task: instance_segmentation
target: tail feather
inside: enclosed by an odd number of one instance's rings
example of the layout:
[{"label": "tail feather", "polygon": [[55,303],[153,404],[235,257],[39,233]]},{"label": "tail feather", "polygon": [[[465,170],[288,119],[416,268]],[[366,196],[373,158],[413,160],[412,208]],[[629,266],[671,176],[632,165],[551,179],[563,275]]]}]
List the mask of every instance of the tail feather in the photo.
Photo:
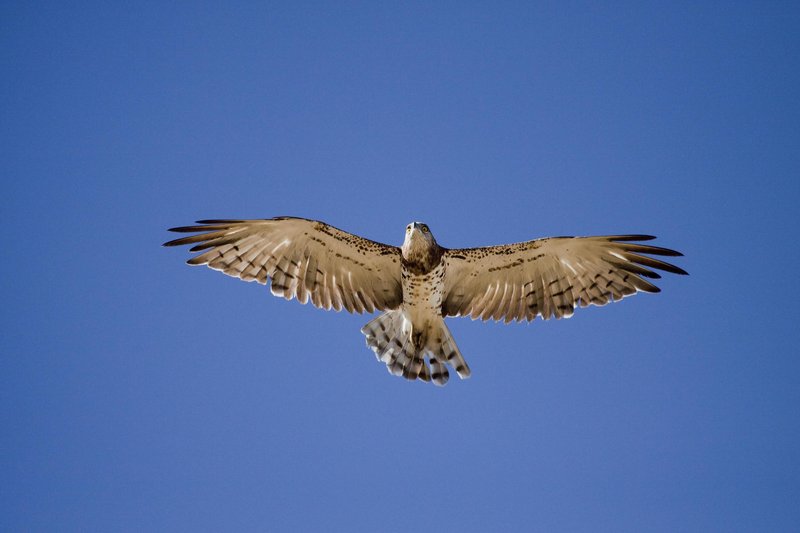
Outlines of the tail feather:
[{"label": "tail feather", "polygon": [[410,380],[414,380],[422,375],[424,376],[429,374],[425,365],[424,360],[421,354],[417,353],[411,342],[407,338],[404,342],[394,337],[388,344],[388,356],[384,356],[387,369],[391,374],[403,377]]},{"label": "tail feather", "polygon": [[420,373],[419,365],[415,360],[419,359],[412,344],[409,340],[410,332],[404,331],[404,320],[401,311],[389,311],[377,317],[364,326],[361,331],[366,337],[366,343],[375,353],[377,359],[385,363],[388,371],[394,375],[407,377],[409,379],[415,379]]},{"label": "tail feather", "polygon": [[432,378],[431,377],[431,373],[427,363],[423,357],[421,360],[421,365],[420,370],[418,375],[418,379],[426,382],[430,382]]},{"label": "tail feather", "polygon": [[449,379],[449,373],[445,365],[432,357],[430,362],[431,368],[431,378],[434,384],[440,386],[444,386]]},{"label": "tail feather", "polygon": [[449,330],[441,318],[436,322],[428,327],[425,346],[417,348],[411,340],[411,327],[404,317],[402,309],[383,313],[365,325],[361,331],[366,337],[366,343],[375,353],[377,359],[387,365],[387,370],[392,374],[411,380],[418,379],[441,386],[447,383],[450,376],[445,364],[450,364],[462,379],[469,377],[470,370],[459,350]]},{"label": "tail feather", "polygon": [[454,369],[461,379],[466,379],[471,375],[471,371],[454,340],[450,331],[442,318],[438,325],[438,329],[429,342],[429,347],[432,355],[431,360],[435,360],[440,365],[444,375],[444,382],[446,383],[448,376],[447,370],[442,363],[447,363]]}]

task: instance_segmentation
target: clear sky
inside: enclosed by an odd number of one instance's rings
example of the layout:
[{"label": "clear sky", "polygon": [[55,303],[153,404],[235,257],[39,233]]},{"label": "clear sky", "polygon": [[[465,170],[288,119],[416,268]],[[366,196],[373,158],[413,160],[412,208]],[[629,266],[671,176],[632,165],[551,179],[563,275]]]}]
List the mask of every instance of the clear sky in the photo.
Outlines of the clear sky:
[{"label": "clear sky", "polygon": [[[800,358],[796,305],[800,183],[800,9],[795,2],[556,2],[311,2],[307,3],[5,2],[0,7],[0,149],[4,192],[0,198],[3,237],[0,405],[0,529],[7,531],[798,531],[800,524]],[[370,317],[327,312],[274,298],[265,287],[185,265],[187,250],[162,248],[168,228],[204,218],[266,218],[281,215],[311,217],[382,242],[400,245],[407,222],[426,221],[444,247],[480,246],[554,235],[649,233],[686,256],[675,260],[691,277],[664,276],[661,295],[639,295],[603,308],[579,309],[571,320],[506,325],[451,318],[448,323],[474,374],[467,382],[452,378],[444,389],[391,377],[366,346],[359,329]]]}]

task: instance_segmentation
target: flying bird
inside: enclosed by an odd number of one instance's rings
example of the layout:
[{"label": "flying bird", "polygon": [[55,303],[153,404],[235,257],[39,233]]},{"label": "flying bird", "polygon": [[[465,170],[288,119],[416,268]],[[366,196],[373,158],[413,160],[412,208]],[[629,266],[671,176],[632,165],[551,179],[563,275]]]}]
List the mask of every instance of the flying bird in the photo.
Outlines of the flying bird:
[{"label": "flying bird", "polygon": [[603,305],[639,292],[658,293],[660,289],[644,278],[660,279],[655,269],[682,275],[688,274],[683,269],[650,256],[682,256],[677,251],[640,243],[655,238],[648,235],[543,238],[519,243],[476,248],[450,249],[439,246],[427,224],[415,221],[406,226],[404,242],[400,248],[363,238],[318,221],[289,216],[260,220],[200,220],[196,226],[176,227],[169,231],[195,234],[169,241],[164,246],[194,245],[189,251],[202,252],[186,261],[191,265],[204,265],[245,281],[269,282],[272,295],[329,310],[363,313],[384,312],[361,328],[367,344],[392,374],[445,386],[449,378],[448,365],[463,379],[471,376],[469,367],[445,323],[444,317],[468,316],[474,320],[517,321],[571,317],[576,306]]}]

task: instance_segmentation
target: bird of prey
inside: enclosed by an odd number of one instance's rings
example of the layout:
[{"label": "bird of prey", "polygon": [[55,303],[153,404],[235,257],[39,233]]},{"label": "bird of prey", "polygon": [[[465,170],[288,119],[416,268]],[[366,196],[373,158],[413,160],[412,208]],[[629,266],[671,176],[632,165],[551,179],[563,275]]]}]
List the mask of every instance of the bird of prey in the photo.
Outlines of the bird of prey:
[{"label": "bird of prey", "polygon": [[450,249],[438,245],[427,224],[416,222],[406,225],[404,242],[400,248],[363,238],[318,221],[289,216],[260,220],[200,220],[196,226],[176,227],[169,231],[195,234],[169,241],[164,246],[193,245],[191,252],[203,252],[186,261],[191,265],[204,265],[245,281],[270,282],[271,294],[324,309],[360,313],[384,312],[361,328],[367,344],[392,374],[445,386],[449,378],[448,365],[463,379],[470,376],[470,370],[443,318],[465,316],[476,320],[532,321],[538,316],[545,320],[571,317],[576,306],[604,305],[640,291],[654,293],[661,291],[647,279],[661,278],[653,269],[685,275],[684,269],[648,256],[682,256],[678,251],[637,243],[655,238],[647,235],[629,235],[545,238],[512,244],[476,248]]}]

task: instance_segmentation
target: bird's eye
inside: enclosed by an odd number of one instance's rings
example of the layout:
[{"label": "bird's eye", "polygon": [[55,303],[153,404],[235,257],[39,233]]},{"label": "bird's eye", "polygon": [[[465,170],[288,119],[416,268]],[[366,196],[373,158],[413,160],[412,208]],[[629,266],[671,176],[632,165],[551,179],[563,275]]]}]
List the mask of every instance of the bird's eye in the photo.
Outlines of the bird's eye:
[{"label": "bird's eye", "polygon": [[422,226],[422,230],[424,233],[428,233],[429,232],[429,228],[426,226]]}]

